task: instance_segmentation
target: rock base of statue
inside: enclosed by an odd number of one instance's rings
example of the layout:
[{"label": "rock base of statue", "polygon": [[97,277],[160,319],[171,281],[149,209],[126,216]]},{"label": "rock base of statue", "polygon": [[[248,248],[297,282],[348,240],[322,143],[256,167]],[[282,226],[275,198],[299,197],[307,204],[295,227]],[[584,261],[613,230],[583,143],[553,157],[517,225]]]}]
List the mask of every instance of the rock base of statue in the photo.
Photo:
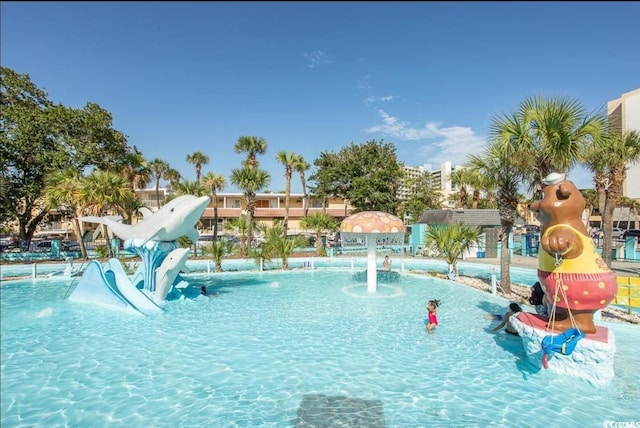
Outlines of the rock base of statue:
[{"label": "rock base of statue", "polygon": [[[598,326],[595,334],[587,334],[574,344],[574,348],[565,355],[560,349],[547,355],[546,362],[546,369],[557,374],[574,376],[597,386],[607,386],[615,376],[614,369],[614,358],[616,350],[615,339],[613,332],[604,326]],[[545,353],[542,346],[543,339],[548,336],[561,334],[546,330],[547,318],[533,313],[522,312],[516,317],[512,317],[511,324],[518,332],[522,340],[524,348],[530,362],[539,368],[544,369]]]}]

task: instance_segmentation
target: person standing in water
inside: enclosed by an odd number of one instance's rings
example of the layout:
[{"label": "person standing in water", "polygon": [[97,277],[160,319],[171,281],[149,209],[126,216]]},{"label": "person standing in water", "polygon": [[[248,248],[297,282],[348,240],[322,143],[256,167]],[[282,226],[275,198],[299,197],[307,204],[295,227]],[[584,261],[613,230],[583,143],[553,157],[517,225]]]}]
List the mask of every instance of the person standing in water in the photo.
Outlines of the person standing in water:
[{"label": "person standing in water", "polygon": [[437,308],[440,304],[440,300],[435,299],[428,301],[426,308],[427,313],[426,314],[426,331],[430,334],[432,334],[432,330],[438,325],[437,312]]}]

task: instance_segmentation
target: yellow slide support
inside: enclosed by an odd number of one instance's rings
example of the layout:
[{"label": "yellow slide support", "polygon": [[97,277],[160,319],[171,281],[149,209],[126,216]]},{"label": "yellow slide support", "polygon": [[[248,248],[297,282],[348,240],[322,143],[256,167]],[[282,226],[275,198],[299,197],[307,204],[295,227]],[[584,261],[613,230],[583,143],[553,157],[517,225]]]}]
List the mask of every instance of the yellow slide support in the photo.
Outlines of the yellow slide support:
[{"label": "yellow slide support", "polygon": [[617,276],[618,291],[614,299],[611,303],[613,304],[630,307],[639,308],[640,306],[640,277],[623,277]]}]

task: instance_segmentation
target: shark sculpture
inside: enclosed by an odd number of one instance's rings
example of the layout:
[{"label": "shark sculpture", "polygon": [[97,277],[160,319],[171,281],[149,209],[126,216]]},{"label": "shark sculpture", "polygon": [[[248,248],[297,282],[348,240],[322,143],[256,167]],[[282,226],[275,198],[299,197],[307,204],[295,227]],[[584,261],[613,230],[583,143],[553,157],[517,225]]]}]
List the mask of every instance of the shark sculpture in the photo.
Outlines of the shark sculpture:
[{"label": "shark sculpture", "polygon": [[145,213],[142,221],[134,225],[128,225],[117,222],[107,217],[87,216],[79,218],[85,222],[103,224],[110,228],[115,235],[124,240],[141,240],[142,244],[151,240],[169,242],[176,240],[181,236],[187,236],[194,242],[198,240],[199,235],[195,227],[211,199],[207,196],[197,197],[193,195],[184,195],[175,198],[152,214]]}]

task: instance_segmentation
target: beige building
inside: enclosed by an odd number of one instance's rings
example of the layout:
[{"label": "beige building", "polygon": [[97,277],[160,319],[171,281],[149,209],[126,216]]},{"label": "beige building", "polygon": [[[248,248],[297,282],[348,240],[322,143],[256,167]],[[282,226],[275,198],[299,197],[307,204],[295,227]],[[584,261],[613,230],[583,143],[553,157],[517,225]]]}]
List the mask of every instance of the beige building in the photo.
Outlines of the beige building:
[{"label": "beige building", "polygon": [[[339,224],[347,216],[351,214],[352,207],[342,198],[336,197],[319,200],[311,199],[309,206],[306,210],[303,201],[303,195],[299,193],[290,194],[288,221],[288,230],[289,234],[308,232],[301,227],[300,222],[306,211],[310,214],[320,212],[328,214],[336,218]],[[229,220],[234,220],[242,215],[245,202],[244,193],[225,192],[216,194],[217,203],[218,235],[235,234],[235,229],[228,224]],[[286,204],[286,195],[282,193],[257,193],[256,198],[256,207],[253,220],[271,227],[276,219],[281,221],[285,218]],[[214,219],[214,201],[211,200],[201,219],[200,234],[207,235],[213,233]],[[140,199],[153,211],[158,209],[154,188],[135,191]],[[160,190],[160,203],[165,196],[171,193],[165,189]]]},{"label": "beige building", "polygon": [[[609,119],[612,124],[623,132],[634,131],[640,132],[640,88],[629,92],[623,93],[620,98],[609,101],[607,107]],[[626,179],[623,185],[622,194],[633,199],[640,199],[640,187],[636,184],[640,183],[640,163],[636,162],[634,163],[629,163]]]}]

